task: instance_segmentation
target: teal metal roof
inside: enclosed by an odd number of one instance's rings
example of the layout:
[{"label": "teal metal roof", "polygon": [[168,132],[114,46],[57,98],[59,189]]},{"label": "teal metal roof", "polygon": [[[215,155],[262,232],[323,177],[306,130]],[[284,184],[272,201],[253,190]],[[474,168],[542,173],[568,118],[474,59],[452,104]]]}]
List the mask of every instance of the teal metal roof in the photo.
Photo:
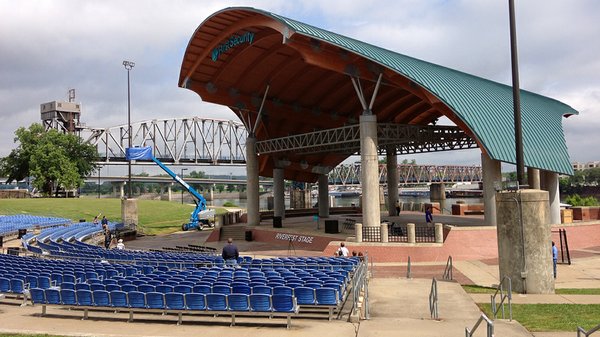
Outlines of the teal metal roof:
[{"label": "teal metal roof", "polygon": [[[328,31],[272,13],[250,8],[244,9],[261,13],[282,23],[288,27],[290,35],[299,34],[325,42],[354,53],[388,68],[412,80],[436,96],[455,112],[456,116],[464,122],[478,139],[491,158],[508,163],[516,163],[514,132],[514,120],[512,87],[414,58]],[[559,101],[521,89],[521,102],[525,166],[566,174],[573,174],[562,127],[562,119],[564,115],[579,114],[573,108]]]}]

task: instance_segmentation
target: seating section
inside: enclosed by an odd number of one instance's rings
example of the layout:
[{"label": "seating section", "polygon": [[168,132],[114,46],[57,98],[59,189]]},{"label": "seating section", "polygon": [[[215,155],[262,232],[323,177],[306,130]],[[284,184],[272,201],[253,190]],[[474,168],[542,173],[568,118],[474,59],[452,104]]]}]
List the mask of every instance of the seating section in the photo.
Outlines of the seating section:
[{"label": "seating section", "polygon": [[4,236],[16,234],[23,229],[30,230],[36,228],[43,228],[63,225],[71,223],[71,220],[62,218],[28,215],[20,214],[18,215],[12,215],[0,216],[0,236]]},{"label": "seating section", "polygon": [[[32,257],[0,255],[0,293],[25,296],[29,294],[32,302],[43,306],[42,313],[46,313],[46,305],[78,307],[84,310],[84,318],[87,318],[89,308],[102,307],[121,308],[133,317],[133,313],[139,311],[175,311],[178,315],[178,323],[182,322],[182,315],[203,312],[213,312],[230,317],[234,326],[236,317],[240,313],[270,317],[287,317],[289,326],[292,317],[307,308],[320,308],[326,310],[330,319],[341,306],[346,297],[353,272],[360,261],[358,258],[331,257],[296,257],[261,259],[240,258],[240,268],[229,268],[214,260],[206,259],[202,263],[186,262],[156,261],[156,256],[163,257],[162,253],[138,252],[148,256],[148,260],[131,260],[109,263],[101,258],[91,259],[43,259]],[[79,242],[49,242],[41,245],[51,250],[70,254],[71,250],[107,251],[106,250]]]}]

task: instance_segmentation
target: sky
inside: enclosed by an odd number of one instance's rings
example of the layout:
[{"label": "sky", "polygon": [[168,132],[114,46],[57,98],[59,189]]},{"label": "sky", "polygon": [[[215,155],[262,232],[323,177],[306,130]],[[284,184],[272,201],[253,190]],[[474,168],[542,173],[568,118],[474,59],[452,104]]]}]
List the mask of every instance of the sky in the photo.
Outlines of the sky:
[{"label": "sky", "polygon": [[[6,13],[0,21],[0,156],[6,156],[17,145],[13,142],[15,129],[40,121],[40,103],[67,99],[68,89],[76,88],[76,101],[82,104],[81,121],[89,126],[101,128],[127,124],[127,74],[122,64],[123,60],[135,61],[135,66],[131,71],[131,118],[133,122],[161,118],[201,116],[205,118],[238,119],[229,109],[202,101],[194,92],[176,86],[182,59],[190,38],[198,26],[211,14],[226,7],[249,6],[269,11],[410,56],[506,84],[511,83],[508,1],[494,0],[387,0],[375,1],[353,0],[272,0],[268,1],[154,0],[45,0],[0,0],[0,13]],[[571,161],[586,162],[600,160],[600,42],[600,0],[528,0],[515,1],[521,88],[560,100],[578,110],[581,114],[562,120]],[[476,149],[404,156],[398,160],[414,159],[420,164],[455,165],[480,165],[480,151]]]}]

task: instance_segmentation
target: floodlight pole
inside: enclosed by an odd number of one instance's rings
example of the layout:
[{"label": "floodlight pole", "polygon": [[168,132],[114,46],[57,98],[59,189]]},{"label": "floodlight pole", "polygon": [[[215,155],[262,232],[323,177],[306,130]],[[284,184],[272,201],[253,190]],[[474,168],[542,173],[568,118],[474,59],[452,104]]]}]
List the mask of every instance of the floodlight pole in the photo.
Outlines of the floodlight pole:
[{"label": "floodlight pole", "polygon": [[518,186],[527,185],[525,178],[523,144],[522,125],[520,95],[518,64],[517,41],[516,33],[514,0],[509,0],[509,12],[510,30],[511,52],[512,74],[513,95],[514,115],[515,137],[516,159]]},{"label": "floodlight pole", "polygon": [[[130,105],[130,71],[135,65],[135,63],[130,61],[123,61],[123,65],[127,71],[127,96],[128,112],[127,110],[128,116],[128,132],[127,130],[128,138],[128,148],[132,148],[132,135]],[[132,199],[132,181],[131,176],[132,178],[131,162],[132,161],[128,160],[128,199]]]}]

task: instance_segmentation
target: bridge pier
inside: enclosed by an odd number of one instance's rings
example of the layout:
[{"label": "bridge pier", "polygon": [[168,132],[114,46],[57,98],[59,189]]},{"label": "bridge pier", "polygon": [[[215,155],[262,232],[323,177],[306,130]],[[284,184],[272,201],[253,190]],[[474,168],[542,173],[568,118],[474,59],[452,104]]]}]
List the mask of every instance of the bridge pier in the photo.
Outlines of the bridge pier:
[{"label": "bridge pier", "polygon": [[432,183],[430,186],[430,199],[431,201],[436,200],[445,200],[446,198],[445,189],[445,185],[442,181],[441,183]]},{"label": "bridge pier", "polygon": [[388,209],[388,215],[393,216],[398,215],[396,211],[396,205],[399,199],[398,182],[397,156],[395,147],[390,146],[386,148],[386,155],[387,177],[388,195],[387,199]]},{"label": "bridge pier", "polygon": [[484,224],[491,226],[496,226],[497,221],[496,216],[496,189],[500,189],[502,180],[501,171],[501,162],[490,158],[487,154],[482,152],[481,156],[482,166],[483,191],[484,207]]},{"label": "bridge pier", "polygon": [[125,196],[125,192],[124,190],[125,186],[125,182],[121,182],[120,184],[119,182],[120,192],[120,199],[123,199]]}]

